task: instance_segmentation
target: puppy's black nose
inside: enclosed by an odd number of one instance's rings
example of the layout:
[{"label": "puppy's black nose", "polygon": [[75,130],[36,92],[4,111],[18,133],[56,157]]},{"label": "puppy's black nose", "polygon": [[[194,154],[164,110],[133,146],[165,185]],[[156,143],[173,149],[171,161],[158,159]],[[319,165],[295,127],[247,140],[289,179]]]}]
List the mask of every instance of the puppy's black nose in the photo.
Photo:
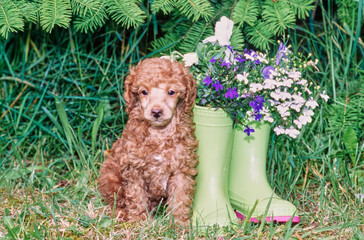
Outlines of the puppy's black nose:
[{"label": "puppy's black nose", "polygon": [[158,118],[163,114],[163,110],[161,109],[152,109],[152,116],[156,118]]}]

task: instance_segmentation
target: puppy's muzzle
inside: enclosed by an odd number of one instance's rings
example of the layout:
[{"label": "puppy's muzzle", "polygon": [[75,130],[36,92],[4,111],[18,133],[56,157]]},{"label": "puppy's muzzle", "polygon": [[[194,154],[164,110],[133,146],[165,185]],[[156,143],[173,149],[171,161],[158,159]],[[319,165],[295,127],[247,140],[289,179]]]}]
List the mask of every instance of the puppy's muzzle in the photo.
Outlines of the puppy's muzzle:
[{"label": "puppy's muzzle", "polygon": [[163,110],[161,109],[152,109],[151,113],[153,117],[157,119],[161,116],[163,115]]}]

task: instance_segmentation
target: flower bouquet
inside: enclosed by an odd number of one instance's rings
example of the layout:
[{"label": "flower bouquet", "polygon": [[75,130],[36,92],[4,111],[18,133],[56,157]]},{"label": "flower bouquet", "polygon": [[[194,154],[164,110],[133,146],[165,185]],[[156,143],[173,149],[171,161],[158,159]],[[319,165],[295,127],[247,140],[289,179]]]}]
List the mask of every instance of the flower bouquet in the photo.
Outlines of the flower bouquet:
[{"label": "flower bouquet", "polygon": [[[286,222],[292,220],[293,224],[300,221],[296,207],[291,203],[282,199],[274,193],[266,178],[266,163],[269,138],[271,126],[277,135],[286,135],[293,138],[298,136],[303,126],[312,121],[312,117],[321,100],[328,101],[328,96],[313,82],[309,81],[309,74],[316,69],[317,60],[310,60],[310,56],[305,57],[299,54],[295,55],[287,46],[280,42],[278,50],[271,58],[264,53],[246,49],[239,52],[231,46],[229,41],[234,23],[224,16],[215,26],[215,35],[206,39],[197,46],[196,52],[183,55],[175,54],[176,58],[182,59],[190,69],[197,82],[197,96],[195,112],[196,135],[200,142],[199,147],[200,162],[198,167],[197,186],[194,202],[194,220],[202,220],[208,223],[225,223],[233,208],[238,218],[243,219],[249,213],[253,213],[249,221],[257,222],[266,214],[266,221]],[[211,111],[207,114],[200,111],[201,106],[207,109],[223,110],[230,119],[231,123],[219,121],[216,125],[215,120],[206,118],[212,116]],[[210,220],[214,212],[225,217]],[[213,197],[217,191],[221,194],[221,198]],[[226,135],[217,136],[217,132],[222,132]],[[220,212],[224,207],[229,210]]]},{"label": "flower bouquet", "polygon": [[224,109],[233,120],[234,126],[243,127],[248,137],[254,130],[249,124],[254,121],[267,121],[275,125],[274,131],[277,135],[284,134],[294,138],[298,136],[303,126],[311,122],[314,111],[321,99],[327,101],[329,97],[324,92],[320,92],[320,87],[308,80],[308,75],[315,69],[317,61],[308,60],[300,55],[297,56],[281,42],[275,58],[268,58],[266,54],[246,49],[242,52],[238,52],[228,45],[220,47],[217,43],[206,42],[199,45],[197,49],[198,63],[191,66],[191,71],[198,82],[197,97],[197,105]]}]

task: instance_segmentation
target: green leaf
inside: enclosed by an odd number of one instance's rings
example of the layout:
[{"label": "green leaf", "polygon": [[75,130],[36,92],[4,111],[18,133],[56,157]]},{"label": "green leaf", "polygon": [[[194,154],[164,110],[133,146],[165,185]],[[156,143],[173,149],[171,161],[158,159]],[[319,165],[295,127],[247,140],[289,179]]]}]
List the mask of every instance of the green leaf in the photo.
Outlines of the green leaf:
[{"label": "green leaf", "polygon": [[63,127],[64,132],[67,140],[70,151],[71,152],[73,152],[72,142],[73,143],[75,142],[74,137],[74,135],[71,129],[72,129],[69,123],[66,112],[64,107],[64,103],[59,101],[60,100],[56,97],[55,99],[56,103],[56,107],[58,114],[60,118],[61,123]]},{"label": "green leaf", "polygon": [[180,49],[182,53],[195,52],[196,50],[197,45],[201,42],[206,38],[212,35],[214,35],[214,32],[211,26],[206,24],[202,21],[197,22],[192,24],[194,25],[186,26],[187,31],[184,37],[183,41],[180,46]]},{"label": "green leaf", "polygon": [[86,33],[90,30],[92,32],[98,28],[103,26],[107,17],[104,1],[102,4],[96,9],[88,8],[86,12],[85,10],[85,15],[79,15],[75,18],[74,23],[75,29],[82,32]]},{"label": "green leaf", "polygon": [[294,14],[298,16],[299,19],[302,19],[309,16],[309,11],[313,10],[315,9],[315,5],[312,4],[316,1],[314,0],[285,0],[289,6],[293,9]]},{"label": "green leaf", "polygon": [[60,27],[67,28],[68,28],[70,23],[72,14],[71,5],[69,1],[65,0],[44,0],[40,10],[40,23],[42,27],[45,31],[49,33],[53,30],[56,25]]},{"label": "green leaf", "polygon": [[97,117],[93,125],[92,130],[92,150],[95,150],[96,140],[97,133],[101,123],[102,122],[104,113],[103,109],[103,105],[104,104],[100,103],[96,110],[97,112]]},{"label": "green leaf", "polygon": [[355,131],[352,127],[348,127],[344,133],[343,137],[343,141],[345,145],[345,146],[349,152],[351,158],[354,165],[355,166],[356,159],[355,158],[355,154],[358,143],[358,140],[357,135]]},{"label": "green leaf", "polygon": [[100,1],[96,0],[72,0],[71,2],[73,14],[82,16],[86,16],[87,12],[91,14],[96,12],[102,7],[102,3]]},{"label": "green leaf", "polygon": [[287,28],[293,28],[295,23],[295,16],[292,10],[286,1],[275,1],[277,2],[270,1],[266,1],[263,7],[262,16],[262,17],[266,24],[266,28],[271,30],[272,31],[274,35],[282,35]]},{"label": "green leaf", "polygon": [[195,22],[196,21],[200,19],[201,17],[205,19],[207,22],[214,14],[214,9],[210,2],[206,0],[178,0],[177,5],[178,8],[181,12],[184,15],[188,18]]},{"label": "green leaf", "polygon": [[245,23],[250,24],[248,25],[253,26],[256,22],[260,11],[260,7],[261,7],[258,1],[254,0],[241,0],[239,1],[238,1],[233,11],[233,14],[232,19],[235,23],[239,23],[239,27],[240,27]]},{"label": "green leaf", "polygon": [[0,34],[3,38],[7,39],[9,32],[14,32],[23,31],[24,27],[24,23],[23,18],[20,11],[16,8],[14,6],[13,2],[9,0],[2,0],[4,1],[0,1]]},{"label": "green leaf", "polygon": [[268,29],[266,23],[261,21],[258,21],[256,25],[252,27],[247,27],[245,32],[246,34],[249,38],[250,43],[252,43],[255,47],[263,50],[266,49],[270,49],[269,45],[273,42],[271,39],[273,35],[273,34],[269,27]]},{"label": "green leaf", "polygon": [[163,13],[166,14],[167,14],[173,11],[175,7],[175,1],[173,0],[155,0],[152,2],[151,9],[152,13],[155,14],[159,11],[162,10]]},{"label": "green leaf", "polygon": [[139,26],[139,25],[143,23],[146,17],[145,12],[142,10],[140,8],[135,0],[127,0],[129,1],[121,0],[105,0],[108,7],[108,12],[111,16],[111,17],[117,24],[121,24],[123,26],[127,28],[133,27],[135,28]]},{"label": "green leaf", "polygon": [[240,29],[235,26],[234,26],[230,41],[231,43],[230,45],[234,47],[237,51],[243,50],[244,46],[245,46],[244,42],[244,38],[243,33]]}]

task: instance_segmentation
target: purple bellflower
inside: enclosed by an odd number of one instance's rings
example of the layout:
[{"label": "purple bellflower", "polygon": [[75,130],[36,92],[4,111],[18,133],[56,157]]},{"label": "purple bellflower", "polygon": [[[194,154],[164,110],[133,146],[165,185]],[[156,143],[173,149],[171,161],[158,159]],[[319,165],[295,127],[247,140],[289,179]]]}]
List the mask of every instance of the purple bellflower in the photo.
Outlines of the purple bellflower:
[{"label": "purple bellflower", "polygon": [[215,87],[215,91],[218,92],[219,90],[223,90],[223,86],[221,85],[220,81],[216,81],[216,82],[212,84],[212,87]]},{"label": "purple bellflower", "polygon": [[249,128],[247,125],[246,128],[244,131],[249,137],[251,135],[249,134],[256,131],[252,128]]},{"label": "purple bellflower", "polygon": [[213,82],[211,77],[207,75],[206,75],[205,79],[202,81],[208,86]]},{"label": "purple bellflower", "polygon": [[238,91],[237,93],[237,88],[235,87],[234,89],[230,88],[228,89],[225,95],[225,99],[226,98],[234,99],[235,97],[238,98],[239,96]]},{"label": "purple bellflower", "polygon": [[271,74],[271,70],[274,71],[274,67],[272,66],[265,66],[267,67],[263,68],[262,73],[264,77],[264,79],[269,79]]},{"label": "purple bellflower", "polygon": [[277,52],[276,58],[276,62],[275,62],[277,66],[279,65],[282,58],[284,58],[286,53],[288,49],[281,41],[279,48]]}]

